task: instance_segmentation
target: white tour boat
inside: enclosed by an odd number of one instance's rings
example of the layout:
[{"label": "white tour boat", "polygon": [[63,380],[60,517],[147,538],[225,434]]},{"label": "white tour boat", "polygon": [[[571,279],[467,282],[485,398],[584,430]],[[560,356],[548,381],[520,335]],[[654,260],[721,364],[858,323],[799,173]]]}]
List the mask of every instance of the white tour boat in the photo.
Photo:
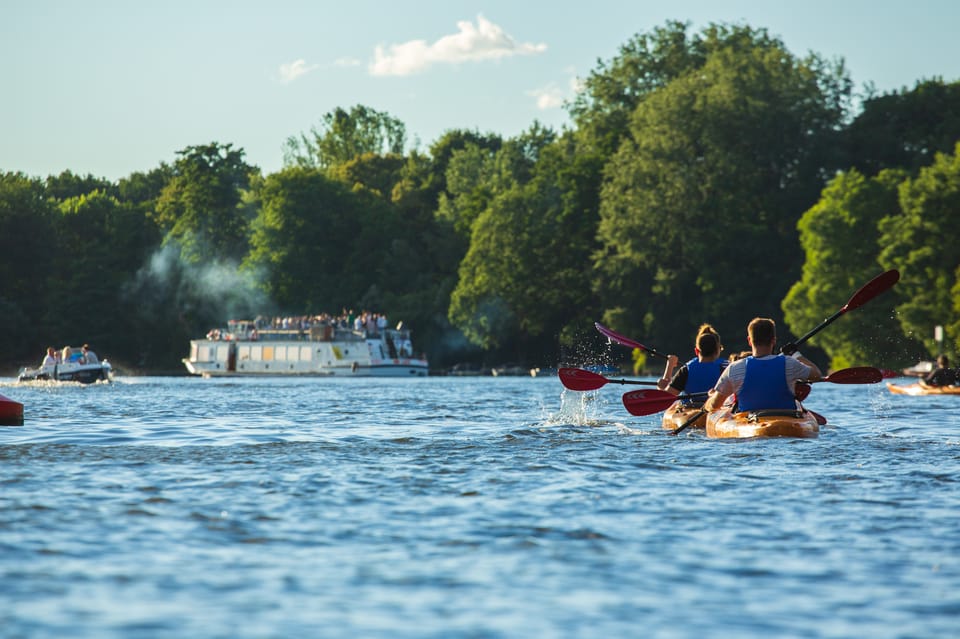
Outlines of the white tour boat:
[{"label": "white tour boat", "polygon": [[190,340],[190,357],[182,359],[189,373],[205,377],[224,376],[285,376],[308,375],[370,377],[407,377],[428,375],[428,362],[424,357],[414,357],[409,328],[387,328],[371,333],[328,324],[315,324],[306,329],[295,328],[289,329],[266,327],[249,320],[231,320],[226,330],[211,330],[204,339]]}]

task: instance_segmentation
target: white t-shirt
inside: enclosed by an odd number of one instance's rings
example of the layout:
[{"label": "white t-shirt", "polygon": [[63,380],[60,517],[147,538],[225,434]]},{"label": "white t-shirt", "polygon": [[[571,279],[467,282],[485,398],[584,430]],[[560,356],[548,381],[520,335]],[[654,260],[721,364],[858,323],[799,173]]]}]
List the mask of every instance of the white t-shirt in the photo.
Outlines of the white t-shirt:
[{"label": "white t-shirt", "polygon": [[[717,392],[726,395],[738,393],[743,383],[747,366],[747,357],[733,362],[723,371],[714,388]],[[808,379],[812,371],[810,367],[791,357],[785,357],[785,380],[789,389],[794,390],[796,381],[804,381]],[[755,359],[764,360],[769,360],[780,355],[771,354]]]}]

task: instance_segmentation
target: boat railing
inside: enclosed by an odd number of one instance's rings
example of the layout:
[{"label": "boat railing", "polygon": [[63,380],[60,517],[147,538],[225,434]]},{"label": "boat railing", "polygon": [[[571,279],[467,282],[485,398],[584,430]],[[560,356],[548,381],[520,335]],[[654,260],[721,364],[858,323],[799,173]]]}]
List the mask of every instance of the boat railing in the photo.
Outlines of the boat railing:
[{"label": "boat railing", "polygon": [[259,341],[317,341],[322,342],[339,341],[362,341],[368,339],[384,339],[389,342],[406,343],[410,341],[410,330],[406,328],[387,328],[371,332],[347,328],[331,324],[315,324],[307,328],[274,328],[270,327],[258,328],[252,323],[231,321],[228,330],[213,329],[207,335],[207,339],[214,341],[242,342]]}]

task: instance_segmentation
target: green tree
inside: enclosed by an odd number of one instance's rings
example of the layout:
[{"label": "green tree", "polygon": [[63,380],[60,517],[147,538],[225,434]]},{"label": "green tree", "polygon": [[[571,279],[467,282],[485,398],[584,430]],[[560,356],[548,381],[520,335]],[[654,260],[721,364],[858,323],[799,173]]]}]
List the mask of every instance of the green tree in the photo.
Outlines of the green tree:
[{"label": "green tree", "polygon": [[840,64],[828,64],[813,55],[799,61],[765,31],[739,27],[710,26],[704,33],[702,45],[707,52],[702,66],[691,68],[641,101],[633,112],[628,135],[607,166],[601,195],[597,287],[607,309],[604,318],[614,326],[640,334],[654,344],[687,344],[696,326],[705,321],[714,322],[723,334],[741,336],[747,320],[760,313],[778,319],[780,302],[800,273],[801,256],[795,224],[804,210],[817,200],[825,174],[833,165],[836,133],[842,121],[850,85]]},{"label": "green tree", "polygon": [[951,153],[955,144],[960,138],[960,82],[946,83],[939,79],[919,81],[912,90],[902,90],[868,98],[864,103],[861,112],[845,131],[845,138],[851,165],[868,175],[873,175],[886,168],[903,168],[915,175],[921,168],[930,164],[937,152]]},{"label": "green tree", "polygon": [[955,358],[960,349],[960,259],[960,226],[956,220],[960,205],[960,142],[950,155],[938,153],[932,165],[921,169],[917,177],[902,183],[899,194],[900,214],[891,215],[880,221],[880,263],[886,268],[896,268],[902,273],[898,289],[902,301],[897,307],[897,316],[906,335],[923,343],[929,353],[936,353],[933,326],[942,325],[947,328],[949,338],[945,346]]},{"label": "green tree", "polygon": [[669,20],[664,27],[655,27],[651,33],[637,34],[621,47],[618,55],[609,62],[599,61],[596,69],[589,74],[577,96],[568,106],[581,142],[580,152],[596,152],[608,158],[619,148],[623,136],[627,135],[631,116],[636,108],[646,97],[692,69],[701,67],[705,62],[708,44],[698,35],[688,36],[689,23]]},{"label": "green tree", "polygon": [[[806,256],[801,279],[791,288],[782,305],[786,322],[795,335],[804,335],[843,306],[855,290],[884,270],[878,262],[881,218],[899,213],[898,187],[907,177],[903,171],[887,170],[870,179],[854,169],[834,177],[823,192],[820,201],[804,213],[798,225],[802,245]],[[894,309],[899,298],[896,289],[879,297],[813,338],[812,343],[826,352],[834,369],[863,365],[896,367],[904,358],[904,348],[908,346],[894,320]]]},{"label": "green tree", "polygon": [[354,307],[366,291],[376,285],[388,266],[383,260],[390,242],[398,234],[396,213],[389,204],[365,191],[353,192],[344,185],[327,177],[322,171],[293,167],[268,176],[260,189],[261,210],[253,226],[252,250],[243,268],[257,270],[271,298],[283,309],[300,312],[335,312],[344,307]]},{"label": "green tree", "polygon": [[55,205],[46,195],[43,183],[22,173],[0,173],[0,282],[4,283],[0,295],[0,310],[4,328],[0,333],[0,352],[5,360],[14,362],[24,357],[33,357],[39,352],[38,339],[49,339],[43,334],[41,325],[52,269],[52,259],[57,249],[53,228]]},{"label": "green tree", "polygon": [[450,319],[475,343],[486,349],[509,347],[519,359],[537,358],[542,362],[555,351],[558,337],[567,325],[590,307],[591,297],[589,283],[583,274],[595,245],[593,239],[596,222],[596,192],[596,167],[580,165],[572,135],[556,141],[555,136],[536,126],[525,134],[506,142],[488,163],[496,169],[490,173],[492,199],[472,224],[470,247],[460,267],[458,284],[451,296]]},{"label": "green tree", "polygon": [[285,143],[284,162],[286,167],[327,168],[345,163],[365,154],[384,155],[402,155],[406,138],[405,124],[388,114],[363,105],[356,105],[348,111],[339,107],[323,116],[321,127],[312,127],[310,133],[289,137]]},{"label": "green tree", "polygon": [[182,249],[182,255],[185,260],[194,264],[213,259],[240,261],[248,251],[248,225],[255,213],[245,203],[242,192],[249,187],[251,178],[259,171],[244,161],[244,151],[214,142],[203,146],[192,146],[178,152],[179,158],[174,165],[174,174],[165,185],[156,203],[155,220],[166,234],[165,241],[177,243]]},{"label": "green tree", "polygon": [[50,256],[53,267],[43,324],[50,335],[74,345],[90,341],[105,352],[127,351],[133,344],[132,336],[136,334],[134,305],[122,299],[122,289],[128,279],[142,264],[159,242],[160,237],[155,226],[139,212],[133,203],[120,203],[116,198],[101,191],[95,191],[61,201],[55,225],[56,251]]}]

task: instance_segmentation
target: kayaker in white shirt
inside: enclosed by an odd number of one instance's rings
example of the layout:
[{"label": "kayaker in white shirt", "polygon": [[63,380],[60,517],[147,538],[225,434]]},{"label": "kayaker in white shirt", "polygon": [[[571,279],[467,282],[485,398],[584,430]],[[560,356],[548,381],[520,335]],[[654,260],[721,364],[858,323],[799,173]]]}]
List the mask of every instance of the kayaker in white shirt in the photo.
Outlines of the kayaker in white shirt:
[{"label": "kayaker in white shirt", "polygon": [[752,356],[732,362],[724,371],[708,398],[704,408],[711,411],[719,409],[730,395],[736,395],[739,411],[770,409],[796,409],[795,386],[797,381],[815,382],[824,378],[818,366],[795,350],[791,355],[773,354],[776,343],[776,327],[773,320],[759,317],[753,319],[748,326],[748,342],[751,347]]}]

